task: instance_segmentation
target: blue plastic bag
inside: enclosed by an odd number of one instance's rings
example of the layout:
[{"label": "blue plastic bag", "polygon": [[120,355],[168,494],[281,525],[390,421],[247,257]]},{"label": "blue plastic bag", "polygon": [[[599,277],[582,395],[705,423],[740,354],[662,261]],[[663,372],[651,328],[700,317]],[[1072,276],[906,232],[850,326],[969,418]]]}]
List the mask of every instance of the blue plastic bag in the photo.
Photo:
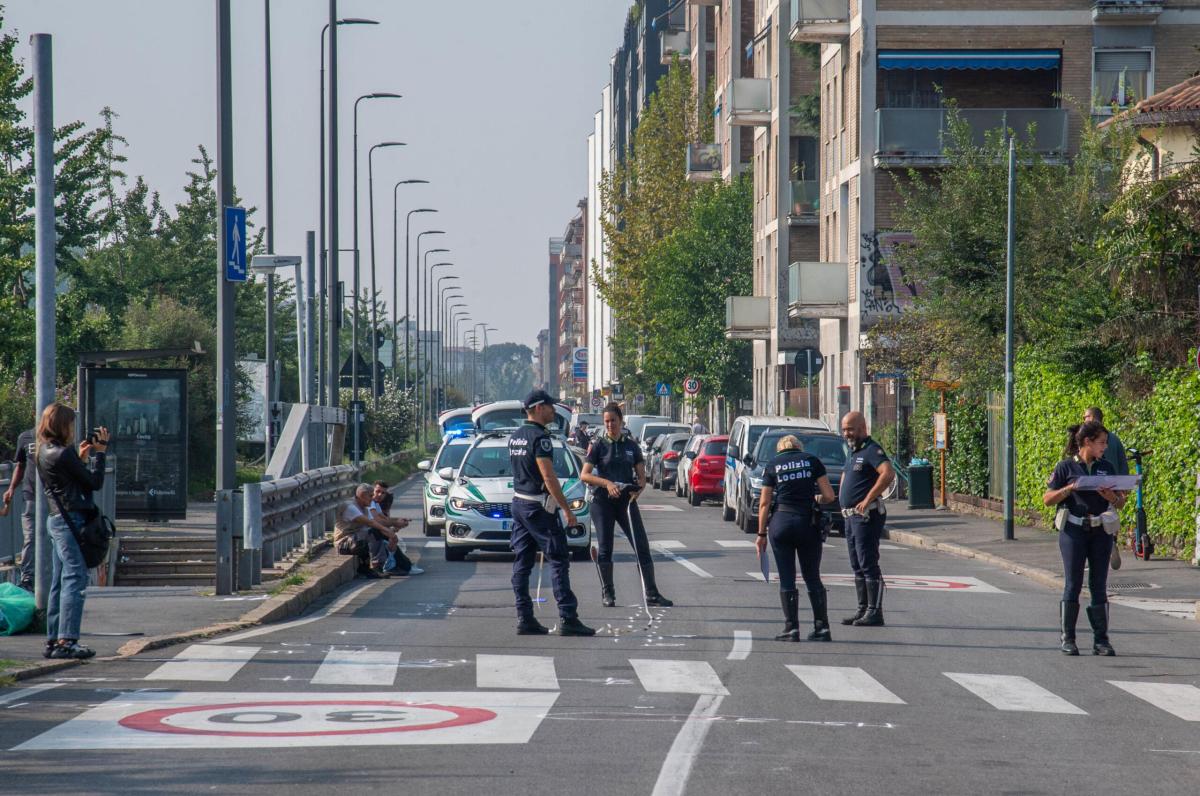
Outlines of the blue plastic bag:
[{"label": "blue plastic bag", "polygon": [[24,631],[31,625],[36,609],[34,595],[11,583],[0,583],[0,635],[13,635]]}]

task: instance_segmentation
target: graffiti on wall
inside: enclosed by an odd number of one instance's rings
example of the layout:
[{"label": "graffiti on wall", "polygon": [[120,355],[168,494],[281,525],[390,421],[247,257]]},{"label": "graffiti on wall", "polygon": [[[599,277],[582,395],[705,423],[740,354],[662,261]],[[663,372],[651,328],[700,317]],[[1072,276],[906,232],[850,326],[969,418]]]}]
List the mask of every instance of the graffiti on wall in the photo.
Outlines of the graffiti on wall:
[{"label": "graffiti on wall", "polygon": [[901,314],[911,308],[919,289],[907,279],[895,255],[898,248],[915,240],[911,233],[903,232],[863,233],[861,243],[859,292],[860,318],[864,324],[886,316]]}]

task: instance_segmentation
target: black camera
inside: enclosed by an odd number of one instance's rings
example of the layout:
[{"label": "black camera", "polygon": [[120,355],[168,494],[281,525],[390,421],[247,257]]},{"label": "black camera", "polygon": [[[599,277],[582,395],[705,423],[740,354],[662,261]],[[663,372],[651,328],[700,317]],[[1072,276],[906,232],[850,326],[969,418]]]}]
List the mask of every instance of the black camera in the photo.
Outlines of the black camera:
[{"label": "black camera", "polygon": [[86,439],[89,444],[94,445],[99,442],[101,429],[100,427],[96,427],[91,430]]}]

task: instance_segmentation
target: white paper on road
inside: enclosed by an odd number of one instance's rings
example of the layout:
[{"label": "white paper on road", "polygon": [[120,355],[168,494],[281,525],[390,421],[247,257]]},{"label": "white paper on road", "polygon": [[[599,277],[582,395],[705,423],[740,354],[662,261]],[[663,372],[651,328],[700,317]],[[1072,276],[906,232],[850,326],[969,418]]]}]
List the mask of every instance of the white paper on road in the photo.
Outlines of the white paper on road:
[{"label": "white paper on road", "polygon": [[1084,491],[1094,491],[1102,489],[1110,489],[1118,491],[1132,491],[1136,489],[1141,480],[1141,475],[1095,475],[1093,476],[1079,476],[1074,482],[1077,490]]},{"label": "white paper on road", "polygon": [[381,686],[391,686],[394,682],[401,655],[399,651],[355,649],[339,650],[329,650],[310,683],[325,685]]},{"label": "white paper on road", "polygon": [[535,692],[304,692],[300,693],[186,692],[130,692],[119,696],[16,747],[13,751],[119,749],[232,749],[416,745],[526,744],[559,696],[558,692]]},{"label": "white paper on road", "polygon": [[633,667],[644,688],[650,692],[673,693],[729,695],[729,693],[710,664],[704,661],[644,659],[630,659],[630,663]]},{"label": "white paper on road", "polygon": [[756,546],[753,541],[745,539],[733,540],[723,540],[719,539],[714,541],[719,546],[725,548],[748,548],[752,549]]},{"label": "white paper on road", "polygon": [[147,680],[227,682],[260,651],[262,647],[252,646],[219,646],[204,644],[195,644],[187,647],[172,660],[163,664],[146,676]]},{"label": "white paper on road", "polygon": [[1200,688],[1189,684],[1155,683],[1120,681],[1109,681],[1109,683],[1185,721],[1194,722],[1200,721]]},{"label": "white paper on road", "polygon": [[544,689],[549,690],[559,690],[554,657],[513,655],[476,654],[476,684],[478,688]]},{"label": "white paper on road", "polygon": [[788,665],[787,668],[791,671],[821,700],[900,704],[907,704],[861,668],[852,667],[814,666]]},{"label": "white paper on road", "polygon": [[1022,676],[945,672],[945,676],[998,709],[1008,711],[1086,715],[1085,711]]},{"label": "white paper on road", "polygon": [[[885,575],[884,580],[888,589],[913,590],[948,593],[972,593],[1006,594],[1008,593],[977,578],[966,576],[943,576],[939,577],[919,576],[901,576]],[[825,585],[854,586],[854,578],[852,574],[824,574],[820,577]],[[761,572],[746,572],[748,576],[760,581],[764,579]],[[777,574],[771,574],[770,582],[777,582],[778,578]]]}]

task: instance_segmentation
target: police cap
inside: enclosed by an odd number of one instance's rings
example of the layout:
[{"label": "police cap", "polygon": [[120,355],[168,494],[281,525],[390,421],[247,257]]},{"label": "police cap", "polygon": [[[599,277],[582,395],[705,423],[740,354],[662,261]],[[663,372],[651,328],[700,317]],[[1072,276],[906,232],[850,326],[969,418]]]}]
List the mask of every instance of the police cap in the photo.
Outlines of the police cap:
[{"label": "police cap", "polygon": [[552,405],[558,402],[545,390],[535,389],[526,396],[523,403],[524,410],[528,411],[541,404],[548,404]]}]

